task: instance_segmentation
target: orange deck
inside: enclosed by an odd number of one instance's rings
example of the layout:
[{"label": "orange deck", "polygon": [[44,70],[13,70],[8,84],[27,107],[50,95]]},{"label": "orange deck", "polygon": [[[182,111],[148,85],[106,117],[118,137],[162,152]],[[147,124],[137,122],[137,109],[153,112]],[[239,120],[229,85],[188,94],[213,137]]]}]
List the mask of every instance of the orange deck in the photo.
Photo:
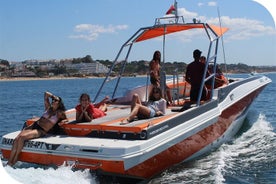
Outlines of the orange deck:
[{"label": "orange deck", "polygon": [[[122,120],[126,119],[130,111],[129,105],[125,106],[115,106],[109,107],[109,110],[107,112],[107,116],[101,118],[95,119],[91,122],[79,123],[75,123],[75,109],[71,109],[66,112],[67,118],[68,116],[69,123],[61,126],[67,135],[74,136],[86,136],[92,132],[100,132],[105,133],[103,132],[124,133],[131,133],[136,134],[140,133],[144,130],[146,130],[151,126],[161,123],[177,114],[176,112],[171,112],[171,109],[167,109],[166,115],[152,118],[134,121],[126,125],[120,125]],[[40,118],[36,117],[26,121],[28,126]]]}]

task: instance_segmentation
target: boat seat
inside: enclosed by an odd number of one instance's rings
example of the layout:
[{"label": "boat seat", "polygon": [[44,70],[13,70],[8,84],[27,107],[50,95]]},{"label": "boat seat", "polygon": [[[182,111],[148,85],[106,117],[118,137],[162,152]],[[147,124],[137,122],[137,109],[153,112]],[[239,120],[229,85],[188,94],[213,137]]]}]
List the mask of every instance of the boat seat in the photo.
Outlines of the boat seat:
[{"label": "boat seat", "polygon": [[[129,116],[130,112],[130,105],[125,105],[117,106],[109,105],[107,113],[106,111],[106,116],[100,118],[94,119],[90,122],[76,123],[75,118],[75,113],[76,113],[75,109],[71,109],[65,112],[69,121],[69,123],[61,126],[66,134],[72,136],[77,136],[100,137],[104,137],[111,134],[113,135],[111,136],[116,138],[122,133],[127,133],[137,135],[151,127],[155,126],[177,114],[177,112],[172,112],[170,108],[166,108],[166,115],[147,119],[142,119],[136,120],[128,124],[122,125],[121,126],[121,122]],[[28,124],[30,124],[38,119],[38,117],[27,120]]]},{"label": "boat seat", "polygon": [[[166,109],[166,115],[152,118],[146,119],[137,120],[125,125],[121,125],[122,121],[127,118],[130,112],[130,105],[118,107],[109,107],[106,116],[92,120],[92,122],[76,123],[75,124],[73,120],[71,123],[63,125],[64,130],[68,135],[75,136],[90,136],[94,137],[103,136],[103,134],[114,133],[118,134],[122,133],[126,133],[126,132],[134,134],[138,134],[150,127],[155,125],[167,119],[176,114],[176,112],[172,112],[170,109]],[[120,113],[116,110],[120,109]]]}]

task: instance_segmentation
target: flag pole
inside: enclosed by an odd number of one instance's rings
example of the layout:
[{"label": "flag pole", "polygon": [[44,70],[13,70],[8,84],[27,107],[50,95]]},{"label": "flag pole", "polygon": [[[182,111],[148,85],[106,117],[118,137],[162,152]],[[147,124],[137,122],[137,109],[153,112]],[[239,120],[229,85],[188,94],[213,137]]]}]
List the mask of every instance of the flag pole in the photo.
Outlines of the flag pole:
[{"label": "flag pole", "polygon": [[176,23],[178,23],[178,14],[177,1],[175,0],[174,1],[175,13]]}]

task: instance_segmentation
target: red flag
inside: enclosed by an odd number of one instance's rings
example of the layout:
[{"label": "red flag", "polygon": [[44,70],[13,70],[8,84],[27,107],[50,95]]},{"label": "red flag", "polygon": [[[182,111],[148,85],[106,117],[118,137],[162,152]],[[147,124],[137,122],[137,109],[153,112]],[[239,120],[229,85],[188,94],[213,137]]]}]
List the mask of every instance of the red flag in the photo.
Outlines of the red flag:
[{"label": "red flag", "polygon": [[166,11],[166,15],[171,14],[175,14],[176,9],[175,9],[174,5],[171,5],[171,6],[167,12]]}]

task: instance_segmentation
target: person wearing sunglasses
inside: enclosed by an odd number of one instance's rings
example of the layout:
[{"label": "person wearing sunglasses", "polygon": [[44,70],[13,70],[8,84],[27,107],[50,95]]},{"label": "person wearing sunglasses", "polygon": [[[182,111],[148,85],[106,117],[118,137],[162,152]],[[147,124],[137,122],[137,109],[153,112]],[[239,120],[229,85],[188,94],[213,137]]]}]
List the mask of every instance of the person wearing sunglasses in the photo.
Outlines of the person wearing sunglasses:
[{"label": "person wearing sunglasses", "polygon": [[41,117],[40,116],[39,120],[30,125],[26,127],[18,134],[13,143],[10,156],[7,164],[11,166],[13,166],[17,161],[24,146],[25,141],[27,141],[31,139],[42,137],[46,135],[53,127],[60,123],[63,123],[63,121],[66,121],[65,107],[61,98],[61,97],[56,96],[49,92],[45,92],[44,95],[44,102],[45,110]]},{"label": "person wearing sunglasses", "polygon": [[141,119],[153,118],[154,117],[164,115],[166,111],[166,106],[167,102],[166,101],[163,97],[162,92],[160,88],[155,86],[152,90],[149,97],[149,100],[146,105],[143,105],[138,95],[139,94],[134,94],[132,99],[131,106],[131,111],[129,116],[121,122],[121,125],[123,125],[127,124],[131,122],[136,118]]}]

